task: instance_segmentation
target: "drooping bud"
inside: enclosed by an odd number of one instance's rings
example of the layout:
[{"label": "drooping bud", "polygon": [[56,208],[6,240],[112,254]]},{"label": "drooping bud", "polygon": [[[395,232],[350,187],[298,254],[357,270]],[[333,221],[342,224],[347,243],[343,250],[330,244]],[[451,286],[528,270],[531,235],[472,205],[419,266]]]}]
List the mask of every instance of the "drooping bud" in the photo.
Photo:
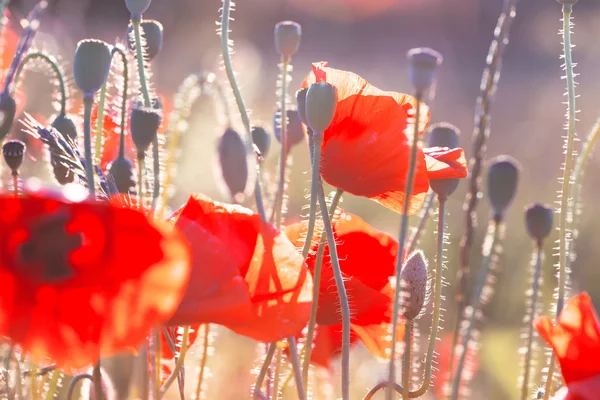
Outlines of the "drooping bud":
[{"label": "drooping bud", "polygon": [[308,88],[305,88],[301,89],[296,92],[296,96],[297,108],[300,120],[301,120],[304,125],[308,126],[308,123],[306,117],[306,97],[308,90]]},{"label": "drooping bud", "polygon": [[130,160],[123,158],[118,157],[108,165],[108,173],[112,178],[118,191],[124,194],[130,193],[135,187],[135,181],[133,169],[133,165]]},{"label": "drooping bud", "polygon": [[275,46],[277,51],[280,55],[290,57],[296,53],[300,44],[302,32],[300,24],[292,21],[283,21],[276,24],[274,32],[275,40]]},{"label": "drooping bud", "polygon": [[502,220],[506,209],[512,201],[516,192],[518,181],[519,167],[517,161],[510,157],[506,156],[499,156],[492,160],[488,170],[487,183],[487,192],[489,201],[494,213],[494,219],[498,221]]},{"label": "drooping bud", "polygon": [[453,149],[458,147],[458,137],[460,133],[459,129],[453,125],[448,123],[442,122],[430,126],[428,136],[428,147],[445,147]]},{"label": "drooping bud", "polygon": [[93,39],[87,39],[79,42],[76,49],[73,68],[73,72],[76,84],[84,93],[84,95],[92,95],[102,88],[108,77],[110,71],[111,61],[111,48],[106,42]]},{"label": "drooping bud", "polygon": [[137,107],[137,106],[132,109],[130,117],[130,130],[132,139],[136,148],[138,157],[143,158],[145,152],[156,137],[161,123],[162,117],[160,111],[155,108],[151,109],[143,107]]},{"label": "drooping bud", "polygon": [[75,177],[74,173],[60,158],[60,157],[51,152],[50,155],[50,161],[53,171],[54,176],[57,181],[60,185],[66,185],[74,182]]},{"label": "drooping bud", "polygon": [[337,92],[334,86],[325,82],[319,82],[311,85],[307,91],[305,105],[306,119],[310,127],[317,132],[324,132],[330,125],[334,117],[337,104]]},{"label": "drooping bud", "polygon": [[0,96],[0,142],[8,135],[12,127],[16,113],[16,102],[14,98],[7,92],[3,92]]},{"label": "drooping bud", "polygon": [[26,148],[25,144],[19,140],[11,140],[5,142],[2,147],[2,151],[4,159],[6,163],[11,170],[12,176],[18,176],[19,172],[18,171],[23,161],[24,155]]},{"label": "drooping bud", "polygon": [[55,129],[62,134],[62,136],[66,139],[68,138],[72,140],[76,140],[78,136],[77,128],[73,120],[69,116],[62,114],[64,115],[58,115],[54,120],[51,125]]},{"label": "drooping bud", "polygon": [[244,193],[248,182],[249,174],[245,145],[239,134],[234,130],[229,127],[224,133],[219,140],[218,145],[218,154],[221,173],[224,182],[227,187],[232,199],[238,200]]},{"label": "drooping bud", "polygon": [[529,206],[526,210],[525,217],[526,227],[529,234],[539,244],[541,244],[547,236],[551,233],[553,225],[553,209],[545,205],[538,203]]},{"label": "drooping bud", "polygon": [[429,48],[413,48],[407,54],[407,58],[409,62],[409,77],[417,95],[422,95],[428,91],[434,83],[436,78],[437,69],[443,60],[441,54],[434,50]]},{"label": "drooping bud", "polygon": [[271,137],[265,129],[259,126],[253,126],[251,131],[254,145],[256,145],[262,156],[264,158],[266,157],[270,148],[271,141]]},{"label": "drooping bud", "polygon": [[[294,146],[304,140],[304,131],[302,127],[302,123],[298,112],[295,108],[286,110],[287,118],[287,128],[286,132],[287,136],[287,149],[288,151]],[[282,139],[281,134],[281,127],[284,122],[281,117],[281,110],[277,110],[274,114],[273,119],[273,125],[275,137],[280,144]]]},{"label": "drooping bud", "polygon": [[427,291],[427,261],[421,251],[417,251],[408,257],[401,271],[400,278],[400,283],[402,286],[403,299],[402,300],[402,316],[408,320],[413,320],[419,315],[425,302]]},{"label": "drooping bud", "polygon": [[125,0],[125,3],[128,10],[132,15],[133,16],[140,16],[140,19],[142,13],[146,12],[150,5],[152,0]]},{"label": "drooping bud", "polygon": [[[146,44],[146,54],[149,60],[153,60],[161,50],[163,45],[163,25],[159,22],[155,20],[141,20],[140,27],[144,36]],[[131,51],[135,51],[136,43],[133,34],[133,25],[131,22],[128,27],[128,43]]]}]

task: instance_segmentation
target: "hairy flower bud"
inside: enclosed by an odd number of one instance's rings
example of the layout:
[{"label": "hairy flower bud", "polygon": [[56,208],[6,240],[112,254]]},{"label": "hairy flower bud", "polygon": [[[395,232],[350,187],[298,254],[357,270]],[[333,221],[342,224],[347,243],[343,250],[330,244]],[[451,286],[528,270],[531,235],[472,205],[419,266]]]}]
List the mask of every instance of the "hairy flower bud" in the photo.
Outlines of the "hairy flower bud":
[{"label": "hairy flower bud", "polygon": [[429,130],[428,139],[428,147],[445,147],[453,149],[458,147],[458,137],[460,133],[459,129],[453,125],[448,123],[442,122],[430,126]]},{"label": "hairy flower bud", "polygon": [[[303,141],[304,137],[304,132],[298,111],[294,109],[286,109],[287,119],[287,127],[286,131],[287,135],[287,149],[288,151],[297,144]],[[275,137],[280,144],[282,139],[281,134],[281,127],[284,122],[281,117],[281,110],[277,110],[274,114],[273,119],[273,125]]]},{"label": "hairy flower bud", "polygon": [[251,131],[253,140],[253,142],[257,147],[261,154],[263,158],[266,157],[270,148],[271,140],[270,136],[263,127],[257,126],[253,126]]},{"label": "hairy flower bud", "polygon": [[138,157],[143,158],[145,152],[149,147],[152,142],[157,136],[158,130],[160,126],[162,118],[160,111],[155,108],[134,107],[131,112],[130,119],[130,126],[131,136],[136,148]]},{"label": "hairy flower bud", "polygon": [[300,44],[302,32],[300,24],[292,21],[283,21],[276,24],[274,32],[275,40],[275,46],[278,53],[283,56],[293,56],[297,51]]},{"label": "hairy flower bud", "polygon": [[11,170],[13,176],[18,176],[18,171],[23,161],[24,155],[26,148],[25,144],[19,140],[11,140],[5,142],[2,147],[2,151],[4,159],[6,163]]},{"label": "hairy flower bud", "polygon": [[334,86],[325,82],[319,82],[311,85],[307,91],[305,105],[306,119],[310,127],[317,132],[324,132],[330,125],[334,117],[337,104],[337,92]]},{"label": "hairy flower bud", "polygon": [[7,92],[3,92],[0,96],[0,142],[8,135],[12,127],[16,113],[16,103],[13,97]]},{"label": "hairy flower bud", "polygon": [[108,77],[110,71],[111,61],[111,48],[106,42],[93,39],[87,39],[79,42],[76,49],[73,68],[73,72],[76,84],[83,91],[85,95],[92,95],[102,88]]},{"label": "hairy flower bud", "polygon": [[538,203],[529,206],[526,210],[525,217],[526,227],[529,234],[539,244],[541,244],[547,236],[551,233],[553,225],[553,209],[545,205]]},{"label": "hairy flower bud", "polygon": [[218,154],[220,167],[223,180],[228,189],[232,199],[237,199],[242,196],[246,188],[248,182],[249,174],[245,145],[239,134],[234,130],[229,127],[224,133],[219,140],[218,145]]},{"label": "hairy flower bud", "polygon": [[141,18],[141,14],[142,14],[147,11],[150,5],[152,0],[125,0],[125,3],[128,10],[134,17],[139,15]]},{"label": "hairy flower bud", "polygon": [[409,78],[417,94],[420,95],[428,91],[435,81],[436,77],[437,67],[441,64],[443,59],[440,53],[430,48],[413,48],[406,54],[409,62]]},{"label": "hairy flower bud", "polygon": [[64,115],[58,115],[53,121],[51,126],[59,132],[66,139],[76,140],[78,136],[77,128],[73,120],[69,116],[62,114]]},{"label": "hairy flower bud", "polygon": [[[144,36],[146,44],[146,54],[149,60],[153,60],[161,50],[163,45],[163,25],[159,22],[155,20],[142,20],[140,26]],[[128,27],[128,43],[131,51],[135,51],[136,44],[133,35],[133,25],[131,22]]]},{"label": "hairy flower bud", "polygon": [[308,123],[306,117],[306,97],[308,90],[308,88],[302,88],[296,92],[296,96],[297,108],[300,120],[301,120],[304,125],[308,126]]},{"label": "hairy flower bud", "polygon": [[427,289],[427,261],[421,251],[417,251],[408,257],[400,273],[400,283],[402,286],[403,299],[402,300],[402,316],[408,320],[413,320],[419,315],[426,299]]},{"label": "hairy flower bud", "polygon": [[112,178],[117,189],[121,193],[126,194],[131,192],[135,187],[135,181],[133,169],[133,165],[131,161],[125,158],[118,157],[107,166],[108,173]]},{"label": "hairy flower bud", "polygon": [[519,167],[517,161],[510,157],[506,156],[500,156],[493,159],[488,169],[487,184],[487,192],[489,201],[494,213],[494,219],[498,221],[502,220],[505,211],[512,201],[515,195],[518,183]]}]

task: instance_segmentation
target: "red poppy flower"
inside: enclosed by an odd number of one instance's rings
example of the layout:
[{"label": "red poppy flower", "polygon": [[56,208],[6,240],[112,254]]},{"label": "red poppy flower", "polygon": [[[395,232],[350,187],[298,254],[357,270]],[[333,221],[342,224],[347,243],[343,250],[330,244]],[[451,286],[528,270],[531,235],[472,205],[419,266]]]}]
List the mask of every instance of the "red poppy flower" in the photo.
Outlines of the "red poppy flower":
[{"label": "red poppy flower", "polygon": [[[438,354],[437,363],[439,370],[435,375],[433,383],[434,391],[439,398],[445,398],[448,396],[445,391],[448,384],[450,361],[452,350],[453,334],[445,332],[441,335],[440,339],[436,344],[436,353]],[[465,367],[463,371],[461,385],[459,395],[466,387],[466,382],[471,380],[479,368],[479,361],[478,354],[472,346],[467,347],[467,353],[465,361]],[[456,351],[453,365],[456,366],[460,358],[460,354]]]},{"label": "red poppy flower", "polygon": [[551,399],[554,400],[596,400],[600,391],[600,376],[596,376],[591,378],[573,383],[560,389]]},{"label": "red poppy flower", "polygon": [[[569,389],[568,399],[596,399],[598,391],[592,391],[596,396],[589,397],[583,394],[599,386],[600,372],[600,365],[597,361],[600,357],[600,324],[589,295],[584,292],[570,299],[562,311],[555,325],[549,317],[545,316],[537,319],[534,323],[540,335],[552,348],[559,361],[563,378]],[[578,397],[573,393],[583,393]]]},{"label": "red poppy flower", "polygon": [[175,325],[214,323],[222,325],[238,333],[259,341],[270,342],[294,335],[305,326],[309,318],[312,296],[312,281],[302,257],[291,242],[270,224],[262,222],[260,216],[241,206],[216,203],[200,195],[192,195],[184,207],[174,214],[175,225],[184,233],[191,245],[193,252],[192,275],[188,289],[177,311],[168,324]]},{"label": "red poppy flower", "polygon": [[[337,106],[332,123],[323,135],[321,150],[321,173],[325,181],[338,188],[355,195],[367,197],[397,212],[403,211],[411,148],[416,100],[407,94],[381,91],[356,74],[327,67],[327,62],[313,63],[313,71],[307,76],[302,85],[306,87],[315,82],[324,81],[337,87]],[[429,189],[429,179],[460,178],[467,176],[466,162],[461,148],[448,152],[438,151],[425,151],[419,147],[412,191],[408,213],[413,214],[419,210]],[[419,120],[419,132],[423,133],[429,121],[429,110],[423,103]],[[433,158],[425,157],[426,152]],[[432,167],[432,177],[428,174]],[[445,162],[436,163],[434,159]]]},{"label": "red poppy flower", "polygon": [[181,234],[131,209],[116,207],[107,203],[75,202],[28,193],[22,197],[0,196],[0,279],[4,288],[0,294],[0,335],[9,337],[37,359],[48,357],[62,367],[80,368],[95,362],[101,356],[107,356],[135,346],[143,340],[151,327],[163,322],[173,314],[186,288],[189,276],[189,250]]}]

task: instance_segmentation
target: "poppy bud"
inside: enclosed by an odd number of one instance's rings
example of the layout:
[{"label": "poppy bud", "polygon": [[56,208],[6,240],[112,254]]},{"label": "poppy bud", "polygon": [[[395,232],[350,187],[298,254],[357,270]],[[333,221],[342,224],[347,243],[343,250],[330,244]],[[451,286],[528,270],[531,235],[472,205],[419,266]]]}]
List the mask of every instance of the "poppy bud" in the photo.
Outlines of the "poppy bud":
[{"label": "poppy bud", "polygon": [[571,6],[575,5],[578,1],[579,0],[556,0],[562,5],[567,5]]},{"label": "poppy bud", "polygon": [[63,114],[56,117],[52,123],[51,126],[61,133],[66,140],[68,138],[72,140],[76,140],[78,136],[77,128],[73,120],[68,116]]},{"label": "poppy bud", "polygon": [[460,180],[458,179],[436,179],[434,180],[430,180],[430,186],[433,192],[437,194],[441,198],[446,198],[455,192],[459,184]]},{"label": "poppy bud", "polygon": [[60,185],[66,185],[74,182],[75,175],[73,171],[64,163],[60,159],[60,157],[55,155],[51,151],[50,156],[50,161],[53,171],[54,176],[57,181]]},{"label": "poppy bud", "polygon": [[330,125],[334,117],[337,104],[337,92],[335,87],[328,83],[324,82],[319,82],[311,85],[307,91],[305,105],[306,119],[310,127],[317,132],[324,132]]},{"label": "poppy bud", "polygon": [[493,160],[488,170],[487,183],[487,192],[489,201],[494,213],[494,218],[497,222],[501,220],[506,209],[512,201],[515,195],[517,187],[519,170],[518,163],[513,158],[506,156],[499,156]]},{"label": "poppy bud", "polygon": [[0,96],[0,143],[8,134],[13,124],[16,113],[16,103],[13,97],[7,92],[3,92]]},{"label": "poppy bud", "polygon": [[252,129],[252,134],[253,142],[257,147],[261,154],[263,158],[266,156],[270,148],[271,140],[270,136],[265,129],[259,126],[253,126]]},{"label": "poppy bud", "polygon": [[[146,44],[146,54],[149,60],[153,60],[161,50],[163,45],[163,27],[161,23],[155,20],[142,20],[140,26],[140,27],[143,32]],[[133,24],[130,22],[128,29],[128,44],[131,51],[135,51],[135,40],[133,36]]]},{"label": "poppy bud", "polygon": [[453,149],[458,147],[458,137],[460,133],[458,128],[451,124],[442,122],[432,125],[429,130],[428,139],[428,147],[445,147]]},{"label": "poppy bud", "polygon": [[130,130],[132,139],[136,147],[138,157],[143,158],[145,152],[153,141],[157,136],[158,129],[161,123],[161,113],[155,108],[152,109],[140,107],[134,107],[131,112],[130,119]]},{"label": "poppy bud", "polygon": [[135,17],[139,16],[141,19],[141,14],[142,14],[147,11],[150,5],[152,0],[125,0],[125,3],[128,10],[132,15],[132,20],[134,16]]},{"label": "poppy bud", "polygon": [[135,183],[133,169],[133,165],[129,159],[123,158],[117,158],[108,165],[108,172],[111,176],[119,193],[127,194],[135,187]]},{"label": "poppy bud", "polygon": [[231,197],[235,199],[244,193],[247,183],[249,174],[246,153],[246,149],[243,141],[239,134],[234,130],[229,127],[224,133],[219,140],[218,145],[218,156],[223,180],[229,190]]},{"label": "poppy bud", "polygon": [[91,95],[98,91],[103,86],[107,79],[110,71],[111,61],[111,48],[106,42],[93,39],[87,39],[79,42],[76,49],[73,68],[73,72],[76,84],[86,95]]},{"label": "poppy bud", "polygon": [[304,125],[308,126],[307,120],[306,117],[306,95],[308,91],[308,88],[305,88],[301,89],[296,92],[296,96],[297,108],[300,120],[301,120]]},{"label": "poppy bud", "polygon": [[[287,137],[287,150],[299,143],[304,139],[304,133],[300,117],[298,111],[294,109],[286,109],[287,119],[287,127],[286,131]],[[281,117],[281,110],[277,110],[274,114],[273,119],[274,134],[278,142],[281,143],[281,127],[284,122]]]},{"label": "poppy bud", "polygon": [[18,171],[22,163],[24,155],[26,148],[25,144],[21,141],[17,140],[9,140],[11,141],[6,141],[2,147],[2,151],[4,159],[6,163],[11,170],[13,176],[18,176]]},{"label": "poppy bud", "polygon": [[402,316],[409,320],[415,319],[420,313],[426,299],[427,283],[427,262],[421,251],[416,251],[407,259],[400,274],[400,282],[404,294]]},{"label": "poppy bud", "polygon": [[297,51],[300,44],[302,32],[300,24],[292,21],[283,21],[276,24],[274,32],[275,34],[275,46],[278,53],[283,56],[293,56]]},{"label": "poppy bud", "polygon": [[526,227],[530,236],[535,239],[538,244],[541,244],[546,237],[551,233],[553,225],[553,209],[547,206],[538,203],[528,206],[526,213]]},{"label": "poppy bud", "polygon": [[433,84],[435,80],[437,68],[442,62],[443,58],[437,51],[429,48],[417,48],[409,50],[407,56],[409,63],[409,74],[410,80],[417,94],[422,94],[428,90]]}]

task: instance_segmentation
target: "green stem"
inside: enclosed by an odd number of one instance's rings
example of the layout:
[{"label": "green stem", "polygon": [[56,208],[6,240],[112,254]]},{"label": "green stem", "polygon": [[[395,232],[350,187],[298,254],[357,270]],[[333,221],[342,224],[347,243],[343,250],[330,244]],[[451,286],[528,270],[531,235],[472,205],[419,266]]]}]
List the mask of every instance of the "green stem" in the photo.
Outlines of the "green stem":
[{"label": "green stem", "polygon": [[54,370],[52,373],[52,377],[49,384],[48,390],[46,394],[46,400],[53,400],[55,396],[56,389],[58,388],[58,383],[60,379],[61,373],[59,370]]},{"label": "green stem", "polygon": [[[310,201],[309,216],[306,236],[302,251],[302,255],[305,260],[308,256],[312,243],[312,242],[316,220],[317,194],[320,172],[320,144],[317,149],[314,146],[314,141],[312,133],[309,138],[309,141],[312,165],[311,191],[310,196]],[[322,137],[322,133],[318,135]]]},{"label": "green stem", "polygon": [[282,354],[283,348],[278,342],[275,357],[275,361],[274,359],[275,367],[273,377],[272,389],[273,399],[275,400],[279,399],[279,392],[280,390],[279,385],[280,377],[282,362]]},{"label": "green stem", "polygon": [[[338,257],[337,252],[335,239],[326,201],[324,194],[322,185],[319,186],[318,193],[318,198],[329,250],[331,263],[338,293],[342,319],[342,370],[341,375],[342,400],[349,400],[350,396],[349,390],[350,380],[350,370],[349,366],[350,356],[350,310],[346,291]],[[320,146],[320,140],[315,136],[314,146]]]},{"label": "green stem", "polygon": [[159,399],[163,397],[169,388],[177,378],[184,364],[185,358],[187,351],[189,339],[189,326],[186,325],[184,328],[181,347],[181,350],[177,359],[175,369],[171,373],[164,384],[159,391]]},{"label": "green stem", "polygon": [[93,369],[93,379],[95,398],[97,400],[104,400],[105,398],[102,383],[102,379],[100,367],[100,361],[98,361],[95,365]]},{"label": "green stem", "polygon": [[103,84],[101,89],[98,103],[96,123],[95,152],[94,158],[97,165],[101,165],[102,146],[102,142],[103,136],[105,105],[108,80]]},{"label": "green stem", "polygon": [[[74,376],[72,380],[70,382],[67,390],[66,399],[68,400],[72,400],[75,390],[77,384],[81,381],[85,379],[89,379],[93,384],[94,380],[94,379],[92,375],[85,373],[87,374],[81,374]],[[19,397],[20,400],[23,397]]]},{"label": "green stem", "polygon": [[[288,338],[288,342],[290,349],[290,358],[292,366],[292,371],[295,377],[298,397],[299,400],[306,400],[306,394],[305,385],[303,380],[301,368],[298,353],[297,343],[295,337]],[[274,390],[275,395],[278,393]],[[282,389],[283,392],[283,386]]]},{"label": "green stem", "polygon": [[[32,52],[25,56],[19,65],[14,78],[14,83],[11,87],[11,95],[14,97],[19,80],[24,68],[29,61],[36,60],[44,60],[52,70],[55,76],[58,81],[60,93],[60,107],[59,116],[64,116],[66,113],[66,101],[67,99],[64,74],[61,69],[56,60],[51,56],[42,52]],[[4,1],[0,6],[0,18],[2,18],[4,14],[3,12],[6,1]],[[3,25],[0,23],[0,33]]]},{"label": "green stem", "polygon": [[254,390],[254,399],[259,399],[261,392],[263,383],[269,369],[272,360],[276,350],[277,346],[276,342],[269,344],[267,352],[260,371],[257,377]]},{"label": "green stem", "polygon": [[111,52],[111,55],[119,54],[121,56],[123,68],[123,85],[122,100],[121,111],[120,130],[119,159],[125,159],[125,126],[127,113],[128,91],[129,72],[128,67],[128,63],[127,56],[124,50],[119,47],[114,46]]},{"label": "green stem", "polygon": [[[400,283],[400,275],[402,267],[402,256],[404,252],[406,235],[408,226],[408,215],[414,180],[414,174],[416,167],[417,152],[419,139],[419,130],[420,108],[421,97],[418,93],[416,100],[417,100],[416,107],[413,140],[410,161],[408,172],[404,205],[399,236],[399,246],[396,265],[396,282]],[[388,375],[388,389],[386,393],[386,400],[392,400],[393,381],[395,383],[395,370],[396,366],[395,362],[396,354],[396,333],[398,325],[399,309],[398,311],[401,288],[401,284],[397,284],[395,290],[392,320],[392,332],[391,330],[392,339]]]},{"label": "green stem", "polygon": [[87,184],[91,199],[95,199],[94,165],[93,160],[91,146],[91,117],[94,98],[93,94],[84,94],[84,145],[85,165]]},{"label": "green stem", "polygon": [[547,373],[547,378],[544,387],[544,400],[549,400],[551,395],[551,393],[554,387],[554,380],[555,360],[555,356],[553,352],[552,354],[549,361]]},{"label": "green stem", "polygon": [[160,383],[160,379],[161,369],[160,364],[159,351],[157,347],[160,342],[160,330],[153,328],[150,336],[148,339],[148,351],[150,362],[150,374],[152,393],[152,399],[159,400]]},{"label": "green stem", "polygon": [[208,355],[209,337],[209,328],[210,324],[204,324],[204,332],[201,357],[199,374],[197,386],[194,400],[200,400],[200,396],[202,391],[202,386],[207,360]]},{"label": "green stem", "polygon": [[141,43],[141,31],[140,33],[141,16],[138,18],[132,18],[132,22],[134,33],[135,38],[136,56],[138,72],[141,88],[142,94],[144,98],[144,105],[148,108],[152,108],[152,102],[150,94],[146,77],[145,61],[143,53],[143,49]]},{"label": "green stem", "polygon": [[425,228],[427,222],[431,213],[431,208],[434,202],[435,194],[431,189],[428,194],[424,205],[420,212],[419,219],[419,224],[414,230],[411,236],[408,240],[407,250],[407,254],[411,254],[416,248],[419,242],[419,240]]},{"label": "green stem", "polygon": [[278,187],[273,210],[273,214],[271,219],[277,229],[280,227],[282,218],[282,213],[284,198],[288,149],[287,124],[287,80],[288,66],[290,62],[290,56],[281,55],[281,78],[282,84],[280,102],[281,124],[281,149],[279,171],[279,178]]},{"label": "green stem", "polygon": [[404,342],[404,350],[402,364],[402,384],[403,388],[402,393],[402,399],[405,400],[409,399],[410,384],[411,370],[411,353],[413,324],[413,320],[407,320],[405,325]]}]

